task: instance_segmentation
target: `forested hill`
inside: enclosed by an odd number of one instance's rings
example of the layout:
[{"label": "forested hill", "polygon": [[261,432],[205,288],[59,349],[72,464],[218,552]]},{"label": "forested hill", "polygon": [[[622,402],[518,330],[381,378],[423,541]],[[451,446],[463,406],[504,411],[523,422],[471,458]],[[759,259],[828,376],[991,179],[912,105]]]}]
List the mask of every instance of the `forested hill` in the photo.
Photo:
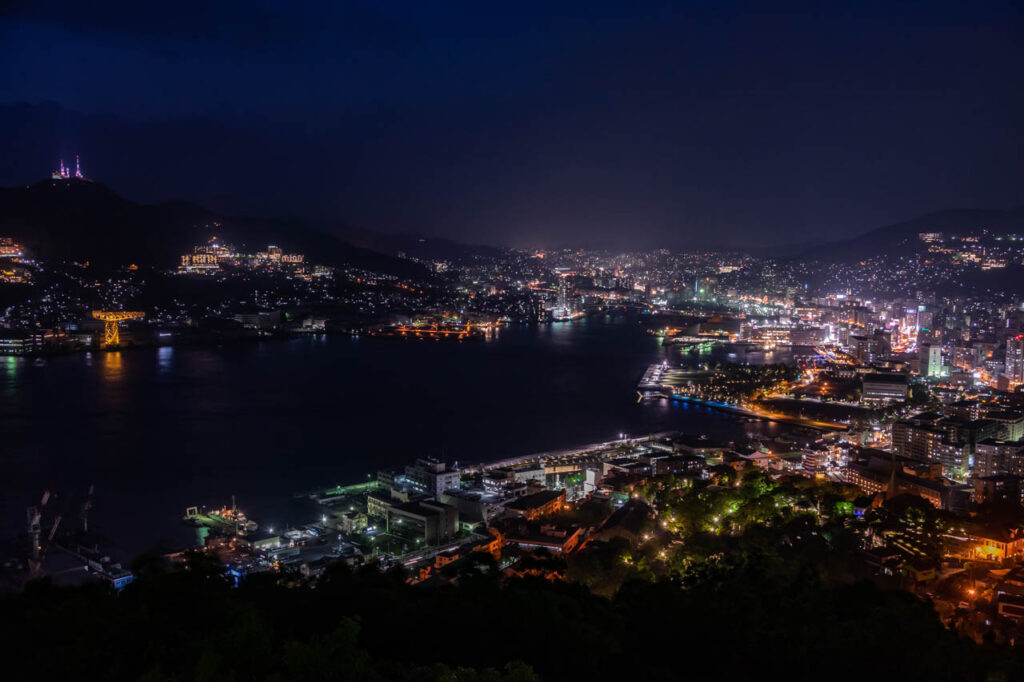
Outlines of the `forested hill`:
[{"label": "forested hill", "polygon": [[337,266],[348,265],[383,273],[411,277],[425,273],[419,265],[393,256],[354,246],[333,234],[296,221],[222,215],[190,202],[140,204],[121,197],[102,183],[73,179],[46,180],[27,187],[0,189],[0,236],[11,237],[26,247],[30,256],[45,260],[88,262],[97,268],[120,267],[130,264],[170,267],[178,263],[179,256],[214,236],[246,252],[264,251],[269,243],[279,245],[288,252],[304,253],[313,262]]},{"label": "forested hill", "polygon": [[596,596],[582,586],[536,579],[497,580],[495,565],[485,560],[464,569],[455,587],[432,588],[408,586],[401,574],[333,568],[314,589],[280,586],[274,574],[251,578],[236,590],[219,578],[220,566],[194,563],[191,569],[166,574],[136,566],[142,577],[117,596],[98,586],[61,590],[38,583],[0,603],[0,624],[6,649],[5,680],[444,680],[448,681],[743,680],[858,680],[865,678],[940,681],[1021,679],[1020,654],[1008,648],[976,645],[943,628],[930,606],[905,593],[883,590],[868,583],[824,584],[811,566],[780,572],[778,566],[757,561],[755,550],[742,565],[708,571],[685,582],[629,582],[612,599]]}]

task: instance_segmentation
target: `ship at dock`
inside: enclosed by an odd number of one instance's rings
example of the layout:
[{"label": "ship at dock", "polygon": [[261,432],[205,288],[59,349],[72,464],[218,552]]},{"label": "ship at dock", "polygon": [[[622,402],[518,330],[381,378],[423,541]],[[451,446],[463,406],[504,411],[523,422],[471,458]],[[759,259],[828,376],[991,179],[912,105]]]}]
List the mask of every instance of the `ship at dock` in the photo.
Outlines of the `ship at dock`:
[{"label": "ship at dock", "polygon": [[206,529],[209,533],[243,536],[253,533],[258,530],[258,524],[248,518],[243,511],[238,509],[233,498],[231,507],[226,506],[214,510],[206,511],[205,507],[201,508],[196,506],[187,508],[182,520],[187,524],[200,529]]},{"label": "ship at dock", "polygon": [[484,341],[486,337],[485,330],[470,324],[465,325],[445,324],[430,324],[428,325],[401,325],[377,328],[369,332],[369,336],[413,340],[458,341]]},{"label": "ship at dock", "polygon": [[551,310],[551,320],[557,322],[570,321],[583,318],[585,314],[581,311],[573,310],[570,308],[555,308]]}]

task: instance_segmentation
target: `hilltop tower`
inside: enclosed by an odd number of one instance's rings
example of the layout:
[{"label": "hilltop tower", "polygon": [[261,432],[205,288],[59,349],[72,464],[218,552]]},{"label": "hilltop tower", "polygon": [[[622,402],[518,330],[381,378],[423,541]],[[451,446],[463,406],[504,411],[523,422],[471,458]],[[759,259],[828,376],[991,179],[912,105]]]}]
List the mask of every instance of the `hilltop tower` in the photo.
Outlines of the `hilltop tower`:
[{"label": "hilltop tower", "polygon": [[70,167],[65,166],[61,158],[58,169],[51,174],[52,179],[57,180],[67,180],[73,177],[77,179],[85,179],[85,177],[81,170],[80,157],[76,154],[75,161],[76,161],[73,175]]}]

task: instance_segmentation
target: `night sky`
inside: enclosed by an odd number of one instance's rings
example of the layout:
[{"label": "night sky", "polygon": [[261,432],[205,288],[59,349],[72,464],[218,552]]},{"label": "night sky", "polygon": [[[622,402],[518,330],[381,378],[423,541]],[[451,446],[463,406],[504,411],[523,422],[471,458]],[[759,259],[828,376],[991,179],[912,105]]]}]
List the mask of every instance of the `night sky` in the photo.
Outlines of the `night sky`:
[{"label": "night sky", "polygon": [[135,200],[191,199],[222,211],[340,222],[356,227],[450,237],[469,242],[522,246],[688,247],[768,244],[839,238],[937,209],[953,207],[1008,207],[1024,203],[1024,3],[1018,2],[620,2],[360,2],[71,2],[39,0],[4,9],[0,30],[0,185],[28,184],[80,151],[85,172]]}]

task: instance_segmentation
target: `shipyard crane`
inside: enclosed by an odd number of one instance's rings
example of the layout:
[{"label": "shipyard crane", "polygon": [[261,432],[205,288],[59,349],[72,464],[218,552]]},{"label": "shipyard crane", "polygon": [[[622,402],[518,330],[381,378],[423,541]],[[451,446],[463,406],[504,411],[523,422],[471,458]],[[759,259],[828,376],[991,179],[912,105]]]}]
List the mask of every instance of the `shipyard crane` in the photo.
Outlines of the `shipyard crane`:
[{"label": "shipyard crane", "polygon": [[46,490],[43,494],[40,502],[38,506],[31,506],[26,509],[27,519],[27,531],[31,544],[31,555],[34,559],[38,557],[40,546],[41,523],[42,513],[50,497],[50,491]]},{"label": "shipyard crane", "polygon": [[[45,551],[40,541],[41,531],[42,514],[50,497],[50,490],[45,490],[38,506],[31,506],[26,509],[28,523],[27,530],[31,547],[28,563],[30,577],[34,578],[38,576],[45,556]],[[49,537],[50,539],[56,531],[56,527],[60,520],[59,516],[50,532]]]},{"label": "shipyard crane", "polygon": [[59,513],[55,518],[47,537],[44,545],[40,549],[39,557],[30,561],[30,573],[32,577],[37,577],[41,573],[43,564],[45,560],[48,550],[52,543],[63,516]]},{"label": "shipyard crane", "polygon": [[145,312],[135,311],[106,311],[92,310],[92,317],[95,319],[105,321],[103,348],[117,347],[120,343],[119,330],[119,322],[124,320],[133,319],[140,319],[145,316]]},{"label": "shipyard crane", "polygon": [[82,524],[82,529],[83,533],[88,533],[88,514],[92,507],[92,502],[95,484],[90,484],[87,496],[81,508],[80,517]]},{"label": "shipyard crane", "polygon": [[42,544],[39,550],[38,556],[30,557],[28,561],[30,579],[38,578],[42,572],[42,568],[46,558],[48,550],[52,543],[62,519],[62,515],[58,514],[55,518],[50,530],[45,540],[45,544]]}]

